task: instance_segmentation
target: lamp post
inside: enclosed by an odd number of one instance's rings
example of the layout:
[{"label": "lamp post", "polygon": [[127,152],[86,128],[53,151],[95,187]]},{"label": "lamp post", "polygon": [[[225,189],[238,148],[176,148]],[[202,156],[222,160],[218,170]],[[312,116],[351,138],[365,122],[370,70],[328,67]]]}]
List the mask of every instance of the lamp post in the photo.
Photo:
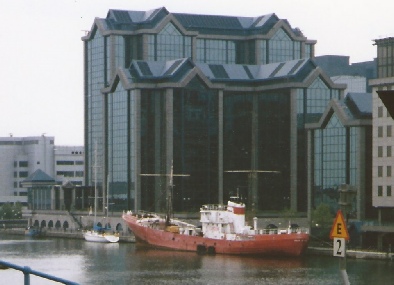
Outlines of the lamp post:
[{"label": "lamp post", "polygon": [[[344,216],[346,221],[346,226],[348,222],[348,209],[350,209],[351,211],[352,206],[352,202],[357,193],[357,191],[355,187],[347,184],[343,184],[339,187],[338,191],[340,196],[338,205],[339,204]],[[348,278],[348,276],[346,270],[346,250],[344,256],[344,257],[340,259],[339,263],[340,271],[342,278],[343,284],[346,285],[350,284]]]}]

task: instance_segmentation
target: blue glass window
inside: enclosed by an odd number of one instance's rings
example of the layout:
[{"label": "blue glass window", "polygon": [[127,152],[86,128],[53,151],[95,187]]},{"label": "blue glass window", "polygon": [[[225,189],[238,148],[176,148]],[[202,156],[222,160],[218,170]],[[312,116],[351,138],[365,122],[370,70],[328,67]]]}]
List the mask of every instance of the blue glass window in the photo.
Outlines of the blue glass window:
[{"label": "blue glass window", "polygon": [[347,147],[346,130],[336,115],[337,114],[333,114],[325,129],[314,131],[314,173],[315,205],[322,203],[329,204],[335,210],[337,206],[336,196],[337,194],[336,187],[347,182],[347,162],[346,153]]},{"label": "blue glass window", "polygon": [[115,92],[108,95],[108,123],[107,127],[108,131],[108,158],[109,187],[108,191],[110,199],[116,209],[121,209],[122,205],[125,206],[125,202],[127,197],[128,187],[128,173],[129,169],[127,156],[124,154],[128,153],[128,138],[129,134],[128,127],[128,117],[127,113],[129,108],[127,91],[121,88],[119,84]]},{"label": "blue glass window", "polygon": [[234,41],[222,40],[211,40],[197,39],[197,48],[196,61],[199,62],[219,64],[230,64],[235,63],[236,59],[236,50]]},{"label": "blue glass window", "polygon": [[[97,149],[97,163],[102,165],[103,159],[103,139],[103,127],[104,120],[103,103],[104,98],[100,90],[105,86],[105,82],[107,79],[107,72],[106,68],[108,60],[105,56],[106,42],[106,38],[102,37],[99,32],[96,32],[93,40],[87,42],[87,75],[88,73],[87,82],[87,124],[88,140],[87,144],[88,154],[88,160],[87,165],[93,165],[95,162],[95,149]],[[94,176],[92,172],[92,167],[89,167],[87,172],[86,183],[93,184]],[[100,170],[97,174],[97,181],[102,181],[101,173]],[[107,52],[107,58],[109,55]]]},{"label": "blue glass window", "polygon": [[269,63],[282,62],[300,58],[300,43],[298,42],[296,46],[296,50],[293,48],[295,47],[293,42],[283,29],[279,29],[275,34],[269,41]]},{"label": "blue glass window", "polygon": [[191,37],[187,37],[182,35],[178,30],[172,23],[168,23],[161,32],[156,35],[147,35],[148,53],[148,60],[170,60],[180,58],[188,58],[192,56],[192,50]]},{"label": "blue glass window", "polygon": [[329,88],[327,86],[321,79],[322,78],[318,78],[308,87],[307,92],[307,110],[306,110],[308,114],[322,114],[326,108],[328,103],[331,98],[331,92]]}]

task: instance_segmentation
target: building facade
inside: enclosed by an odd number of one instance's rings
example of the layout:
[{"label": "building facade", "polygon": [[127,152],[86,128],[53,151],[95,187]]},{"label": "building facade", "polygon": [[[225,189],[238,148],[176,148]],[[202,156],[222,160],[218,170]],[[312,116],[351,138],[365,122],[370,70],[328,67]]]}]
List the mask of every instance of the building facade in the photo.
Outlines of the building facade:
[{"label": "building facade", "polygon": [[[14,136],[0,138],[0,153],[1,157],[0,172],[0,205],[6,203],[14,203],[19,202],[26,206],[29,203],[39,209],[59,209],[64,208],[64,195],[67,202],[77,200],[84,195],[77,194],[82,191],[80,186],[84,185],[84,146],[55,146],[54,141],[54,137],[48,137],[43,135],[35,137],[12,137]],[[45,198],[41,201],[37,201],[38,195],[34,196],[35,203],[29,202],[29,188],[33,188],[26,182],[40,183],[43,177],[45,178],[44,189],[51,187],[54,195],[52,203]],[[56,199],[57,205],[53,204]],[[45,183],[50,181],[50,185]],[[30,198],[34,198],[31,194]]]},{"label": "building facade", "polygon": [[334,82],[339,83],[347,83],[347,88],[345,94],[350,93],[364,93],[366,92],[371,93],[372,89],[369,84],[369,80],[377,78],[377,63],[376,59],[371,61],[362,62],[354,63],[350,64],[350,56],[330,55],[321,56],[315,57],[315,61],[319,67],[320,67],[332,78]]},{"label": "building facade", "polygon": [[317,123],[307,124],[308,134],[308,188],[310,209],[314,209],[321,204],[329,205],[333,214],[339,209],[339,194],[338,190],[342,184],[347,184],[357,188],[357,195],[352,203],[351,218],[362,221],[373,216],[371,187],[372,181],[372,95],[368,93],[348,93],[344,100],[332,100],[328,105],[326,110]]},{"label": "building facade", "polygon": [[392,111],[392,102],[389,95],[388,104],[382,101],[378,93],[382,92],[390,94],[394,88],[394,38],[379,39],[375,41],[377,48],[377,58],[378,78],[370,81],[373,88],[373,189],[373,205],[379,209],[380,216],[380,220],[392,220],[393,216],[391,213],[394,206],[394,173],[392,173],[393,161],[392,149],[394,148],[393,132],[394,122],[391,113]]},{"label": "building facade", "polygon": [[33,173],[37,170],[40,169],[49,175],[53,177],[55,172],[54,163],[54,137],[47,137],[44,135],[41,136],[33,137],[12,137],[14,136],[0,138],[0,154],[1,158],[0,183],[0,203],[12,202],[11,203],[19,202],[26,205],[27,201],[27,189],[23,187],[21,183]]},{"label": "building facade", "polygon": [[71,183],[75,186],[80,186],[85,185],[84,178],[84,168],[85,170],[84,161],[84,146],[56,146],[54,151],[54,155],[55,165],[56,172],[54,177],[58,184]]},{"label": "building facade", "polygon": [[174,208],[178,211],[196,210],[203,203],[220,203],[236,192],[245,197],[253,209],[264,211],[280,211],[286,208],[307,212],[307,170],[305,124],[319,121],[331,99],[341,100],[346,85],[334,83],[313,61],[315,41],[307,39],[298,28],[292,28],[289,23],[273,14],[253,18],[198,15],[171,13],[164,8],[148,11],[128,11],[110,10],[104,19],[96,18],[90,32],[83,38],[85,54],[85,109],[86,185],[94,184],[93,165],[97,163],[101,167],[97,179],[104,195],[108,192],[111,203],[118,209],[131,209],[158,210],[162,209],[171,169],[177,174],[189,174],[189,177],[174,177]]}]

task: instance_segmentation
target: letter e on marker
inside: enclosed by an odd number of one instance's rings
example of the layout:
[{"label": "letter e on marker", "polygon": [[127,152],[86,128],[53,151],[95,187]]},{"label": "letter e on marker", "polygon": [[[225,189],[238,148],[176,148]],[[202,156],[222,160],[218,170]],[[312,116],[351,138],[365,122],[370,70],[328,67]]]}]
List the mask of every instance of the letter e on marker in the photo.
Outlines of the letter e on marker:
[{"label": "letter e on marker", "polygon": [[338,211],[334,220],[334,222],[331,229],[330,235],[330,239],[339,238],[343,238],[347,240],[349,240],[349,236],[344,218],[341,210],[338,210]]}]

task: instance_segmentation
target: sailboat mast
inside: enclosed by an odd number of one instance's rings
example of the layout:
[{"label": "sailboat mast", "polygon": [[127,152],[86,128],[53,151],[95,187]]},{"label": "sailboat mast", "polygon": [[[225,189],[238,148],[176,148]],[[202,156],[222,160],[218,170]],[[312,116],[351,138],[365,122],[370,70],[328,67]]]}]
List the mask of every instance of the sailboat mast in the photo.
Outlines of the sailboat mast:
[{"label": "sailboat mast", "polygon": [[106,194],[106,217],[108,217],[109,213],[109,197],[108,199],[109,193],[109,173],[107,176]]},{"label": "sailboat mast", "polygon": [[171,169],[169,177],[169,184],[167,190],[167,199],[166,220],[166,224],[169,225],[173,209],[171,208],[173,207],[172,205],[173,179],[173,163],[171,166]]},{"label": "sailboat mast", "polygon": [[95,191],[94,204],[94,226],[96,226],[96,222],[97,206],[97,141],[95,144],[95,154],[94,171],[94,187]]}]

